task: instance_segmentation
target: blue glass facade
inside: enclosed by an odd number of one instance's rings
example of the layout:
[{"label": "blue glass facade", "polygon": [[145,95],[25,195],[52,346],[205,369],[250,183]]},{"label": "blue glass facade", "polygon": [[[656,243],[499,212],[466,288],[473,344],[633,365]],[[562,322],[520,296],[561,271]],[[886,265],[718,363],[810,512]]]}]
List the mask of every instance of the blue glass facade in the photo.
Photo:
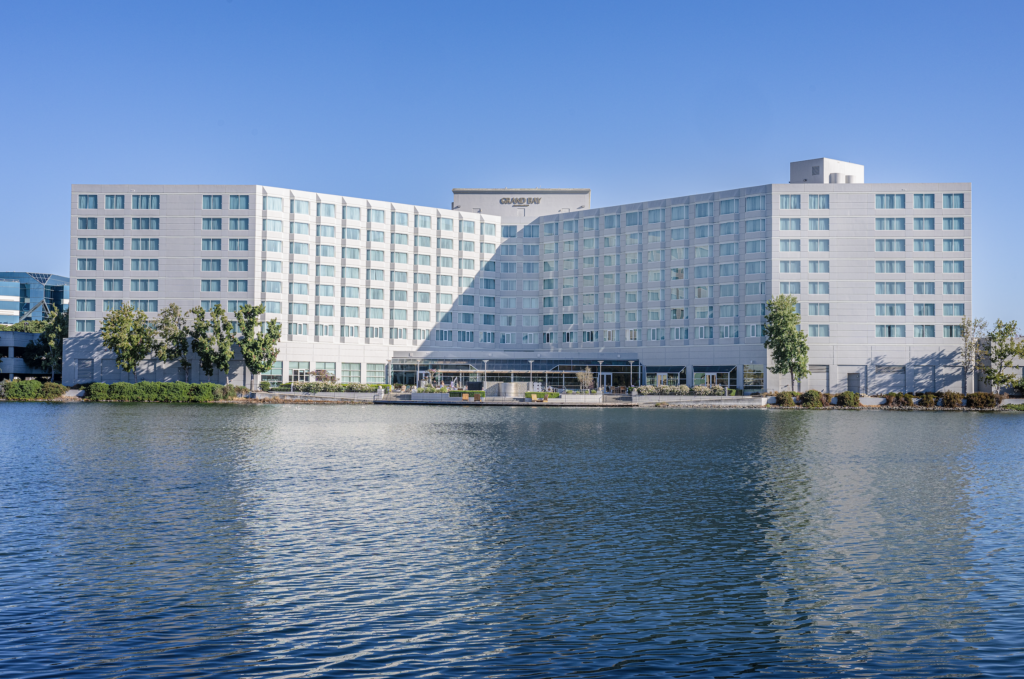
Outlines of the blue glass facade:
[{"label": "blue glass facade", "polygon": [[56,275],[24,272],[0,272],[0,323],[14,323],[20,320],[43,320],[48,310],[57,309],[67,311],[70,297],[70,278]]}]

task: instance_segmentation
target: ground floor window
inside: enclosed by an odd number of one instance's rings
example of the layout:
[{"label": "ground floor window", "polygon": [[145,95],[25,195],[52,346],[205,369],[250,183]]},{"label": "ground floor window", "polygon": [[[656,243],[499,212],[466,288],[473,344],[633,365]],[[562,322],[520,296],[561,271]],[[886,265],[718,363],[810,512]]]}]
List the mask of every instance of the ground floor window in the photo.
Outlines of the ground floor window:
[{"label": "ground floor window", "polygon": [[381,384],[386,382],[385,373],[386,375],[386,365],[384,364],[368,363],[366,373],[367,383],[374,384]]},{"label": "ground floor window", "polygon": [[289,363],[289,369],[292,382],[298,381],[301,382],[309,381],[310,365],[309,361],[293,361]]},{"label": "ground floor window", "polygon": [[278,383],[282,382],[283,376],[283,361],[276,361],[270,370],[262,375],[262,380],[265,381]]},{"label": "ground floor window", "polygon": [[361,383],[361,365],[358,363],[341,363],[341,372],[339,378],[342,383]]},{"label": "ground floor window", "polygon": [[743,365],[743,385],[744,389],[757,390],[762,390],[764,387],[764,371],[765,369],[763,365]]}]

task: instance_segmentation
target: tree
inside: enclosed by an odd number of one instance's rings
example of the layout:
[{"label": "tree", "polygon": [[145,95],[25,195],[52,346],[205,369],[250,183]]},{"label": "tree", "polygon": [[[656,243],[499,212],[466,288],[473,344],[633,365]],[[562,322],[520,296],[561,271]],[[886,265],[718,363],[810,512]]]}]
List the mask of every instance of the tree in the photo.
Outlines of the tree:
[{"label": "tree", "polygon": [[118,367],[123,371],[134,374],[136,383],[138,379],[137,371],[139,363],[154,350],[154,333],[150,326],[146,313],[126,305],[114,311],[109,312],[103,320],[101,335],[103,346],[115,354]]},{"label": "tree", "polygon": [[962,340],[962,345],[958,352],[958,362],[964,373],[964,391],[966,394],[968,376],[973,371],[980,368],[986,353],[983,339],[987,330],[987,322],[982,318],[972,319],[963,316],[960,325]]},{"label": "tree", "polygon": [[1018,369],[1022,367],[1014,362],[1018,359],[1024,359],[1024,339],[1018,339],[1017,325],[1016,321],[1005,322],[997,320],[994,327],[984,341],[985,351],[989,359],[989,364],[983,368],[987,382],[995,387],[1010,386],[1016,381],[1014,375],[1005,373],[1006,369]]},{"label": "tree", "polygon": [[797,299],[793,296],[781,295],[770,298],[767,305],[764,328],[764,346],[770,350],[774,365],[769,368],[772,373],[777,374],[789,373],[791,378],[791,390],[795,390],[795,381],[809,375],[808,362],[809,349],[806,334],[798,329],[800,317],[796,310]]},{"label": "tree", "polygon": [[594,388],[595,380],[594,376],[589,367],[584,370],[576,373],[575,375],[580,385],[581,390],[590,390]]},{"label": "tree", "polygon": [[175,303],[171,303],[157,316],[156,327],[157,344],[155,352],[158,359],[164,362],[179,362],[186,375],[186,381],[189,381],[191,364],[188,359],[189,349],[189,329],[187,317]]},{"label": "tree", "polygon": [[278,349],[277,345],[280,340],[282,328],[280,323],[275,320],[268,321],[264,330],[260,332],[261,324],[258,318],[265,313],[264,305],[255,306],[244,304],[236,313],[236,318],[239,324],[240,332],[238,343],[246,367],[250,374],[250,390],[254,390],[255,377],[267,371],[272,368],[278,354]]},{"label": "tree", "polygon": [[57,309],[50,312],[45,320],[45,325],[38,340],[43,352],[40,362],[42,368],[50,370],[52,382],[57,372],[62,373],[63,343],[68,336],[69,322],[69,316],[67,312]]},{"label": "tree", "polygon": [[226,313],[221,305],[216,304],[211,311],[210,320],[206,319],[205,311],[200,305],[190,310],[195,319],[191,333],[192,339],[191,343],[192,349],[198,356],[202,370],[208,377],[212,377],[214,369],[220,369],[225,375],[226,382],[230,369],[230,362],[234,355],[231,347],[233,340],[231,323],[227,320]]}]

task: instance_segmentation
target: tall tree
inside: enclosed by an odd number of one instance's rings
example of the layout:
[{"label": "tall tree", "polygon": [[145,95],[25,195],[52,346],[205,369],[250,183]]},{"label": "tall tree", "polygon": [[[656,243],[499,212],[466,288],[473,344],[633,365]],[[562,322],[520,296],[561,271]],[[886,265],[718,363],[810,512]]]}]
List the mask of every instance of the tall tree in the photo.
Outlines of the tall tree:
[{"label": "tall tree", "polygon": [[46,319],[46,324],[39,338],[38,342],[43,349],[41,363],[42,369],[49,369],[51,373],[51,382],[58,371],[62,373],[63,343],[68,336],[69,322],[69,314],[62,310],[56,309],[49,312]]},{"label": "tall tree", "polygon": [[250,390],[253,391],[256,377],[272,368],[278,354],[278,343],[281,337],[282,327],[277,320],[269,320],[262,332],[259,317],[265,313],[264,305],[254,306],[245,304],[236,313],[240,331],[240,335],[237,341],[246,367],[250,374]]},{"label": "tall tree", "polygon": [[806,334],[799,330],[800,317],[796,309],[797,300],[794,296],[780,295],[771,298],[767,304],[764,328],[764,346],[770,350],[774,365],[769,368],[772,373],[777,374],[789,373],[791,378],[791,390],[795,390],[795,381],[809,375],[808,362],[809,349]]},{"label": "tall tree", "polygon": [[1018,369],[1022,366],[1015,362],[1024,358],[1024,339],[1018,338],[1017,321],[1010,321],[1005,323],[997,319],[995,326],[984,341],[985,349],[989,362],[983,369],[987,381],[995,387],[1009,386],[1015,382],[1015,375],[1005,373],[1006,369]]},{"label": "tall tree", "polygon": [[207,376],[212,377],[214,369],[220,369],[225,375],[226,382],[229,378],[230,362],[234,355],[232,348],[233,339],[231,322],[227,320],[226,311],[217,303],[210,312],[210,319],[207,321],[205,311],[200,305],[190,310],[195,318],[191,334],[192,338],[191,345],[193,350],[199,358],[201,368]]},{"label": "tall tree", "polygon": [[164,362],[179,362],[186,375],[186,381],[189,381],[191,363],[188,359],[189,349],[189,328],[187,316],[176,303],[171,303],[159,313],[156,322],[156,347],[155,352],[158,359]]},{"label": "tall tree", "polygon": [[988,326],[986,320],[979,318],[972,319],[964,316],[960,325],[962,344],[958,352],[957,361],[963,371],[963,387],[966,394],[969,374],[980,368],[986,354],[984,340]]},{"label": "tall tree", "polygon": [[146,313],[126,305],[119,309],[108,313],[103,320],[101,335],[103,346],[116,355],[117,364],[121,370],[133,374],[137,383],[138,379],[137,371],[139,363],[154,350],[154,333],[150,326]]}]

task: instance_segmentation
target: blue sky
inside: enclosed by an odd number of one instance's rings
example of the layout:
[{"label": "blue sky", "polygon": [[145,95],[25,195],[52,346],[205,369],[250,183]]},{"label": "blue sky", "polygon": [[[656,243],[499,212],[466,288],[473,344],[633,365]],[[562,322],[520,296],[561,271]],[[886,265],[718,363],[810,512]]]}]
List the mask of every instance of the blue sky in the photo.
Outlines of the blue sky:
[{"label": "blue sky", "polygon": [[1024,243],[1016,201],[1022,198],[1021,131],[1024,3],[517,3],[249,3],[222,0],[200,3],[8,3],[0,30],[0,189],[6,209],[0,215],[0,269],[67,273],[71,183],[257,183],[430,205],[449,205],[452,187],[590,187],[594,207],[787,180],[789,161],[824,156],[865,164],[868,181],[973,181],[975,314],[1024,321],[1019,259]]}]

